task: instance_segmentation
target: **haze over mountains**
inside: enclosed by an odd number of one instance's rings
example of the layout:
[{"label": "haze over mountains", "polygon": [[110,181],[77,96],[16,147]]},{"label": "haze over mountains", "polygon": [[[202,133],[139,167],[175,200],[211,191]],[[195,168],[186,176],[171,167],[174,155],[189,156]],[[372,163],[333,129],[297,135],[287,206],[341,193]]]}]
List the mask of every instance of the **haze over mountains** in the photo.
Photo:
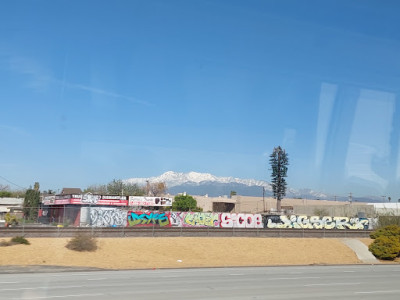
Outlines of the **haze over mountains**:
[{"label": "haze over mountains", "polygon": [[[132,178],[124,180],[125,182],[134,183],[142,186],[146,184],[147,181],[152,182],[166,182],[169,194],[175,194],[185,192],[192,195],[207,195],[211,197],[226,196],[230,195],[231,191],[235,191],[238,195],[249,196],[262,196],[264,187],[265,196],[272,196],[272,189],[270,183],[262,180],[248,179],[243,179],[231,177],[218,177],[208,173],[200,173],[196,172],[182,173],[169,171],[157,177],[143,178]],[[289,188],[288,187],[286,196],[292,198],[321,199],[334,199],[328,195],[309,189],[301,189],[297,190]]]}]

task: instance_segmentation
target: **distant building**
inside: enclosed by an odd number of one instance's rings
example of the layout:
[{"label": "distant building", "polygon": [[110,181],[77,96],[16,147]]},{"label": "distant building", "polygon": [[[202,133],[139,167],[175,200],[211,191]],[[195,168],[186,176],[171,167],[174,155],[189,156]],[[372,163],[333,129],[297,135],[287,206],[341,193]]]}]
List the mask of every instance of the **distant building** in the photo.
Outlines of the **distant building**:
[{"label": "distant building", "polygon": [[61,195],[76,194],[82,194],[82,190],[79,188],[63,188],[61,192]]},{"label": "distant building", "polygon": [[0,198],[0,224],[5,223],[4,218],[4,217],[8,212],[17,214],[18,216],[22,216],[22,210],[23,206],[24,198],[12,198],[7,197],[3,198]]}]

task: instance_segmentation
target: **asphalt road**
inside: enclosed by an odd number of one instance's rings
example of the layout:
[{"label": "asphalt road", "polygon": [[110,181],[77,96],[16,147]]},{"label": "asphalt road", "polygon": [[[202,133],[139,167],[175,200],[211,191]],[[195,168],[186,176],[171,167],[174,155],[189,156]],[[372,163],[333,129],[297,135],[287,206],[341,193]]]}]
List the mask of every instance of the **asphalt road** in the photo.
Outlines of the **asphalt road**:
[{"label": "asphalt road", "polygon": [[306,299],[400,299],[400,265],[355,265],[351,266],[320,266],[221,268],[179,269],[119,271],[106,271],[0,274],[0,299],[152,299]]}]

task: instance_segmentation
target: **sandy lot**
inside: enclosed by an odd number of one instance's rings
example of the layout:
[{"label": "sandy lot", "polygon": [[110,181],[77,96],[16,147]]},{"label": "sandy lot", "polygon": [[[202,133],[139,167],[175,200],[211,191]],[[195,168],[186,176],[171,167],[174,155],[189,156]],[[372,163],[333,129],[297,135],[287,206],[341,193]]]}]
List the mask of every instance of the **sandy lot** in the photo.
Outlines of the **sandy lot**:
[{"label": "sandy lot", "polygon": [[339,264],[351,264],[360,263],[354,252],[337,239],[263,238],[202,238],[181,237],[177,238],[97,238],[99,249],[95,252],[76,252],[65,248],[69,238],[30,238],[31,245],[16,245],[8,247],[0,247],[0,265],[45,265],[99,267],[97,268],[116,269],[163,268],[229,266],[256,266],[279,265]]}]

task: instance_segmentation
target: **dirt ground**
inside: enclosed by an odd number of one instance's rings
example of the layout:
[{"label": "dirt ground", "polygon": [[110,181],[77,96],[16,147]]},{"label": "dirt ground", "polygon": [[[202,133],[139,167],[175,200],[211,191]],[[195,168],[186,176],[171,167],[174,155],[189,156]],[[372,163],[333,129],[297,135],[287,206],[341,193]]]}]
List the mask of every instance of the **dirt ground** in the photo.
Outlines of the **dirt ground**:
[{"label": "dirt ground", "polygon": [[[339,239],[287,238],[204,238],[181,237],[177,238],[97,238],[99,249],[94,252],[76,252],[65,248],[69,238],[29,238],[31,245],[17,245],[6,247],[0,247],[0,265],[50,265],[105,268],[110,269],[174,268],[187,267],[261,266],[276,265],[342,264],[351,264],[360,263],[354,252],[342,243]],[[0,238],[0,241],[8,239]]]}]

